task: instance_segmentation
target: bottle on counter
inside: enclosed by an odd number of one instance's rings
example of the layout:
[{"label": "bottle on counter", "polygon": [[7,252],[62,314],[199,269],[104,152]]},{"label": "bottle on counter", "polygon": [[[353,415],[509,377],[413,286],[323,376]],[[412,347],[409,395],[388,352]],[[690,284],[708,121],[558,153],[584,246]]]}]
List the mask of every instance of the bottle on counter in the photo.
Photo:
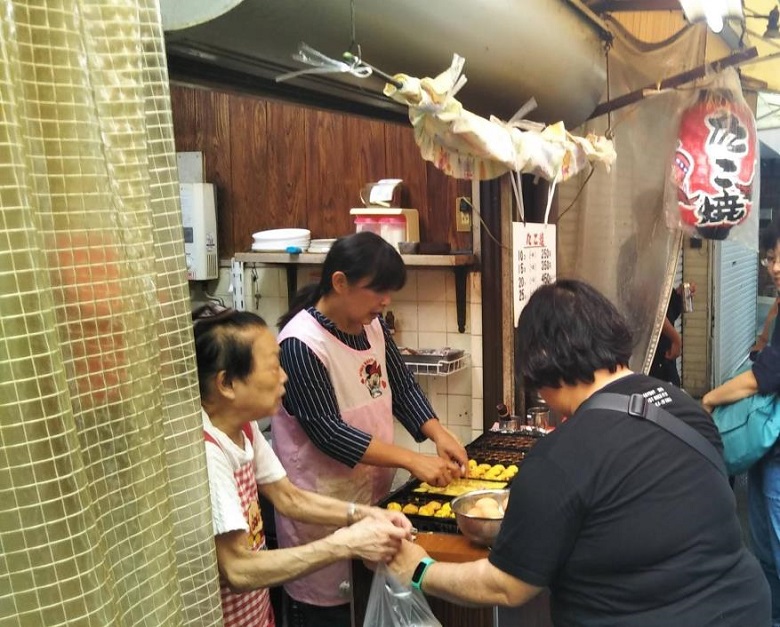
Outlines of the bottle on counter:
[{"label": "bottle on counter", "polygon": [[511,433],[517,430],[517,421],[511,416],[507,405],[503,403],[499,403],[497,407],[499,426],[499,431],[503,433]]}]

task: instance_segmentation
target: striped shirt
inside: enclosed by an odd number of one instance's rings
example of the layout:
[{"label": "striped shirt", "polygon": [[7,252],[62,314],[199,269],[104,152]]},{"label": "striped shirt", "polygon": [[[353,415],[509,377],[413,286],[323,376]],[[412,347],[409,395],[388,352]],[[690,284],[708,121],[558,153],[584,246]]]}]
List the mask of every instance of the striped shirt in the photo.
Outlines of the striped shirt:
[{"label": "striped shirt", "polygon": [[[346,423],[342,420],[334,388],[327,369],[311,349],[301,340],[290,337],[280,343],[280,362],[288,377],[283,404],[286,411],[297,418],[302,428],[317,448],[330,457],[353,468],[362,458],[371,441],[371,435]],[[389,384],[392,391],[392,413],[419,443],[427,439],[421,432],[422,425],[435,416],[432,406],[404,362],[382,319],[381,323],[386,345],[386,361]],[[351,335],[338,330],[333,322],[313,307],[306,309],[316,319],[323,328],[344,344],[356,350],[366,350],[370,347],[365,331],[358,335]]]}]

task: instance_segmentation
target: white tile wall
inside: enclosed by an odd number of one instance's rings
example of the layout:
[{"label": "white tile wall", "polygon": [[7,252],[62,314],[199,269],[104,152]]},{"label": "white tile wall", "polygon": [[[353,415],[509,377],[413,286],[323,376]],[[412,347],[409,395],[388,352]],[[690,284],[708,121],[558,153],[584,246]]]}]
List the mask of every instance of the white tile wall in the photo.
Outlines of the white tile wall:
[{"label": "white tile wall", "polygon": [[[457,326],[454,273],[448,269],[410,269],[408,282],[404,289],[394,296],[391,306],[396,320],[396,340],[398,344],[418,348],[438,348],[447,346],[466,350],[470,355],[466,369],[445,377],[439,377],[418,375],[418,380],[442,423],[466,444],[482,434],[482,372],[481,293],[480,274],[470,273],[467,284],[466,333],[458,333]],[[405,429],[396,422],[396,441],[414,450],[431,453],[435,452],[430,443],[417,444],[409,441]]]}]

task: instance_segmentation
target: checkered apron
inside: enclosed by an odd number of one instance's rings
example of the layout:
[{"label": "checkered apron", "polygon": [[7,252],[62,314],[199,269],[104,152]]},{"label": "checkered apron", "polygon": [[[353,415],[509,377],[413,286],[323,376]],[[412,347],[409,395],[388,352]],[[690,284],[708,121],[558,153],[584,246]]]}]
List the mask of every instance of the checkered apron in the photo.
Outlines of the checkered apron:
[{"label": "checkered apron", "polygon": [[[248,592],[234,593],[224,580],[220,580],[224,627],[275,627],[268,589],[260,589]],[[253,463],[249,462],[235,471],[234,475],[242,504],[249,527],[248,535],[253,551],[265,550],[266,546],[258,502],[258,492]],[[251,427],[243,430],[250,442],[253,441]],[[207,441],[220,446],[210,435],[204,434]]]}]

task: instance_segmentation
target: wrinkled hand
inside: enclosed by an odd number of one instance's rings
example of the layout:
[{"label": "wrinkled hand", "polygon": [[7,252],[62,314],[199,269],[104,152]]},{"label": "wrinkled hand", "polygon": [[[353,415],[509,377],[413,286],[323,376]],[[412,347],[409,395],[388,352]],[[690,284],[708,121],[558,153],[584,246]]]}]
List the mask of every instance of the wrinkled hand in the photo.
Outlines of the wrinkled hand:
[{"label": "wrinkled hand", "polygon": [[459,476],[465,476],[468,468],[468,456],[464,447],[452,433],[448,429],[443,428],[441,433],[435,440],[438,455],[442,458],[446,460],[455,462],[459,468]]},{"label": "wrinkled hand", "polygon": [[404,530],[406,533],[405,538],[411,540],[413,536],[412,531],[413,527],[412,524],[409,520],[402,512],[375,507],[372,507],[367,510],[366,516],[369,517],[388,521],[398,528]]},{"label": "wrinkled hand", "polygon": [[350,526],[339,529],[334,534],[334,538],[345,545],[352,556],[373,562],[387,562],[394,556],[399,549],[402,541],[408,532],[385,518],[367,517]]},{"label": "wrinkled hand", "polygon": [[413,461],[408,469],[416,478],[437,487],[445,487],[455,478],[461,476],[462,471],[460,465],[456,462],[448,460],[438,456],[419,454],[415,454]]},{"label": "wrinkled hand", "polygon": [[398,580],[402,584],[407,587],[410,585],[412,576],[416,567],[422,558],[428,555],[423,548],[411,542],[404,541],[400,549],[388,564],[389,569]]}]

